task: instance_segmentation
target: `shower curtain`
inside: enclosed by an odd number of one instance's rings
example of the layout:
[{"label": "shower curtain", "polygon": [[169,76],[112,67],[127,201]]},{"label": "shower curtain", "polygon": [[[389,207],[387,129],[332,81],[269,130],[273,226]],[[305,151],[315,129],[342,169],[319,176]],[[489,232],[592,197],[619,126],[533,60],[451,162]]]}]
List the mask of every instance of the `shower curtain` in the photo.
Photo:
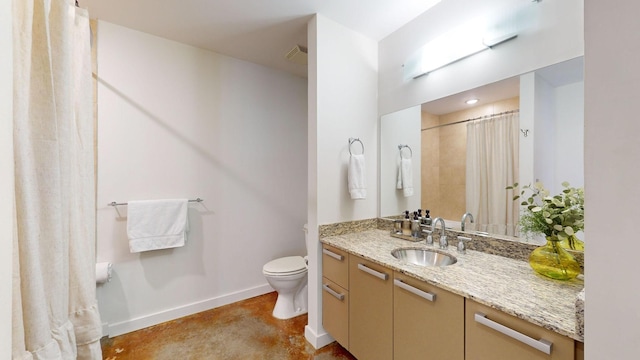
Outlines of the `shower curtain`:
[{"label": "shower curtain", "polygon": [[101,325],[95,295],[95,214],[94,136],[89,17],[86,11],[75,7],[71,0],[13,0],[14,82],[15,208],[13,250],[13,288],[12,353],[14,359],[101,359],[100,343]]},{"label": "shower curtain", "polygon": [[474,214],[476,229],[496,234],[509,235],[516,235],[519,216],[519,202],[513,201],[512,197],[505,188],[517,181],[519,169],[519,113],[510,113],[486,120],[467,123],[467,130],[466,191],[467,211]]}]

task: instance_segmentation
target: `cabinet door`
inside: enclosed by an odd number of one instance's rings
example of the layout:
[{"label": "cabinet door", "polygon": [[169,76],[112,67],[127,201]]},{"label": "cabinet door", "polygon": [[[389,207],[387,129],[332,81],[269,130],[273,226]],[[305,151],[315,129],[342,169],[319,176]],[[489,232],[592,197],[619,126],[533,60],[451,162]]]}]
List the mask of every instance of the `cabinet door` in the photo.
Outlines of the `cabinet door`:
[{"label": "cabinet door", "polygon": [[538,326],[467,299],[466,304],[466,359],[479,360],[511,359],[526,360],[550,359],[557,360],[574,360],[574,340]]},{"label": "cabinet door", "polygon": [[432,359],[437,360],[464,360],[464,298],[395,271],[394,281],[394,360]]},{"label": "cabinet door", "polygon": [[393,323],[392,319],[393,299],[392,275],[390,270],[384,267],[350,254],[349,265],[349,289],[350,297],[349,320],[349,352],[359,359],[366,360],[390,360],[393,356]]},{"label": "cabinet door", "polygon": [[323,312],[322,317],[322,323],[325,330],[339,343],[348,351],[349,347],[348,337],[349,335],[349,292],[323,276],[323,281],[322,308]]}]

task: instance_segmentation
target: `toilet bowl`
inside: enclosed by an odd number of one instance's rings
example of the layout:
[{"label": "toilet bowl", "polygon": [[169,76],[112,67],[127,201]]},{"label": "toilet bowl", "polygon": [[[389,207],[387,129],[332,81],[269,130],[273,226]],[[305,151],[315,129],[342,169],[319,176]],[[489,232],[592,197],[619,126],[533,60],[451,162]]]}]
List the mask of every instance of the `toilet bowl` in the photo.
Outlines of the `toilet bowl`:
[{"label": "toilet bowl", "polygon": [[[266,263],[263,267],[263,274],[268,282],[278,294],[277,300],[272,313],[275,318],[282,319],[287,319],[307,313],[308,295],[307,281],[308,265],[306,257],[298,256],[289,256],[276,259]],[[307,225],[304,225],[305,239],[305,244],[308,250]]]},{"label": "toilet bowl", "polygon": [[307,287],[307,262],[302,256],[290,256],[272,260],[263,266],[263,273],[268,282],[278,294],[277,300],[272,313],[275,318],[282,319],[287,319],[307,313],[308,296]]}]

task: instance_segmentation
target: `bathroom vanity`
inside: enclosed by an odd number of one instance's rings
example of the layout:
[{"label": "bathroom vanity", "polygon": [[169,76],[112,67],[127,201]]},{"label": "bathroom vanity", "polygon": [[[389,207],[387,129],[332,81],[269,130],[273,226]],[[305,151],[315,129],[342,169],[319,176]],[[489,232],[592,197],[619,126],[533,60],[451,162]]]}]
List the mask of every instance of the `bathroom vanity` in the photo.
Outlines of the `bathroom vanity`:
[{"label": "bathroom vanity", "polygon": [[534,273],[527,262],[471,250],[459,254],[452,245],[444,251],[457,259],[454,264],[441,267],[415,265],[395,258],[390,252],[399,248],[429,248],[423,243],[414,243],[391,237],[385,230],[368,230],[348,234],[321,238],[323,254],[323,326],[337,341],[358,359],[503,359],[582,359],[582,330],[577,328],[575,300],[585,283],[581,280],[562,282],[540,277]]}]

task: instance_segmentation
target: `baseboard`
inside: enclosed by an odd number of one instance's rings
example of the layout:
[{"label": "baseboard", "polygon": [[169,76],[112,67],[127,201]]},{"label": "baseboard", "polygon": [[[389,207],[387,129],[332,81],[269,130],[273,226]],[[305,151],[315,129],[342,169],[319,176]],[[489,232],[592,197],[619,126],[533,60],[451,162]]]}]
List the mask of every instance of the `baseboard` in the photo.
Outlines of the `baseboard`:
[{"label": "baseboard", "polygon": [[320,334],[316,334],[311,327],[310,328],[308,324],[305,328],[305,337],[308,342],[316,349],[321,348],[335,341],[327,332]]},{"label": "baseboard", "polygon": [[113,337],[176,319],[204,311],[261,295],[274,291],[270,285],[266,284],[255,287],[190,304],[182,306],[128,320],[107,325],[106,333],[103,326],[103,336]]}]

